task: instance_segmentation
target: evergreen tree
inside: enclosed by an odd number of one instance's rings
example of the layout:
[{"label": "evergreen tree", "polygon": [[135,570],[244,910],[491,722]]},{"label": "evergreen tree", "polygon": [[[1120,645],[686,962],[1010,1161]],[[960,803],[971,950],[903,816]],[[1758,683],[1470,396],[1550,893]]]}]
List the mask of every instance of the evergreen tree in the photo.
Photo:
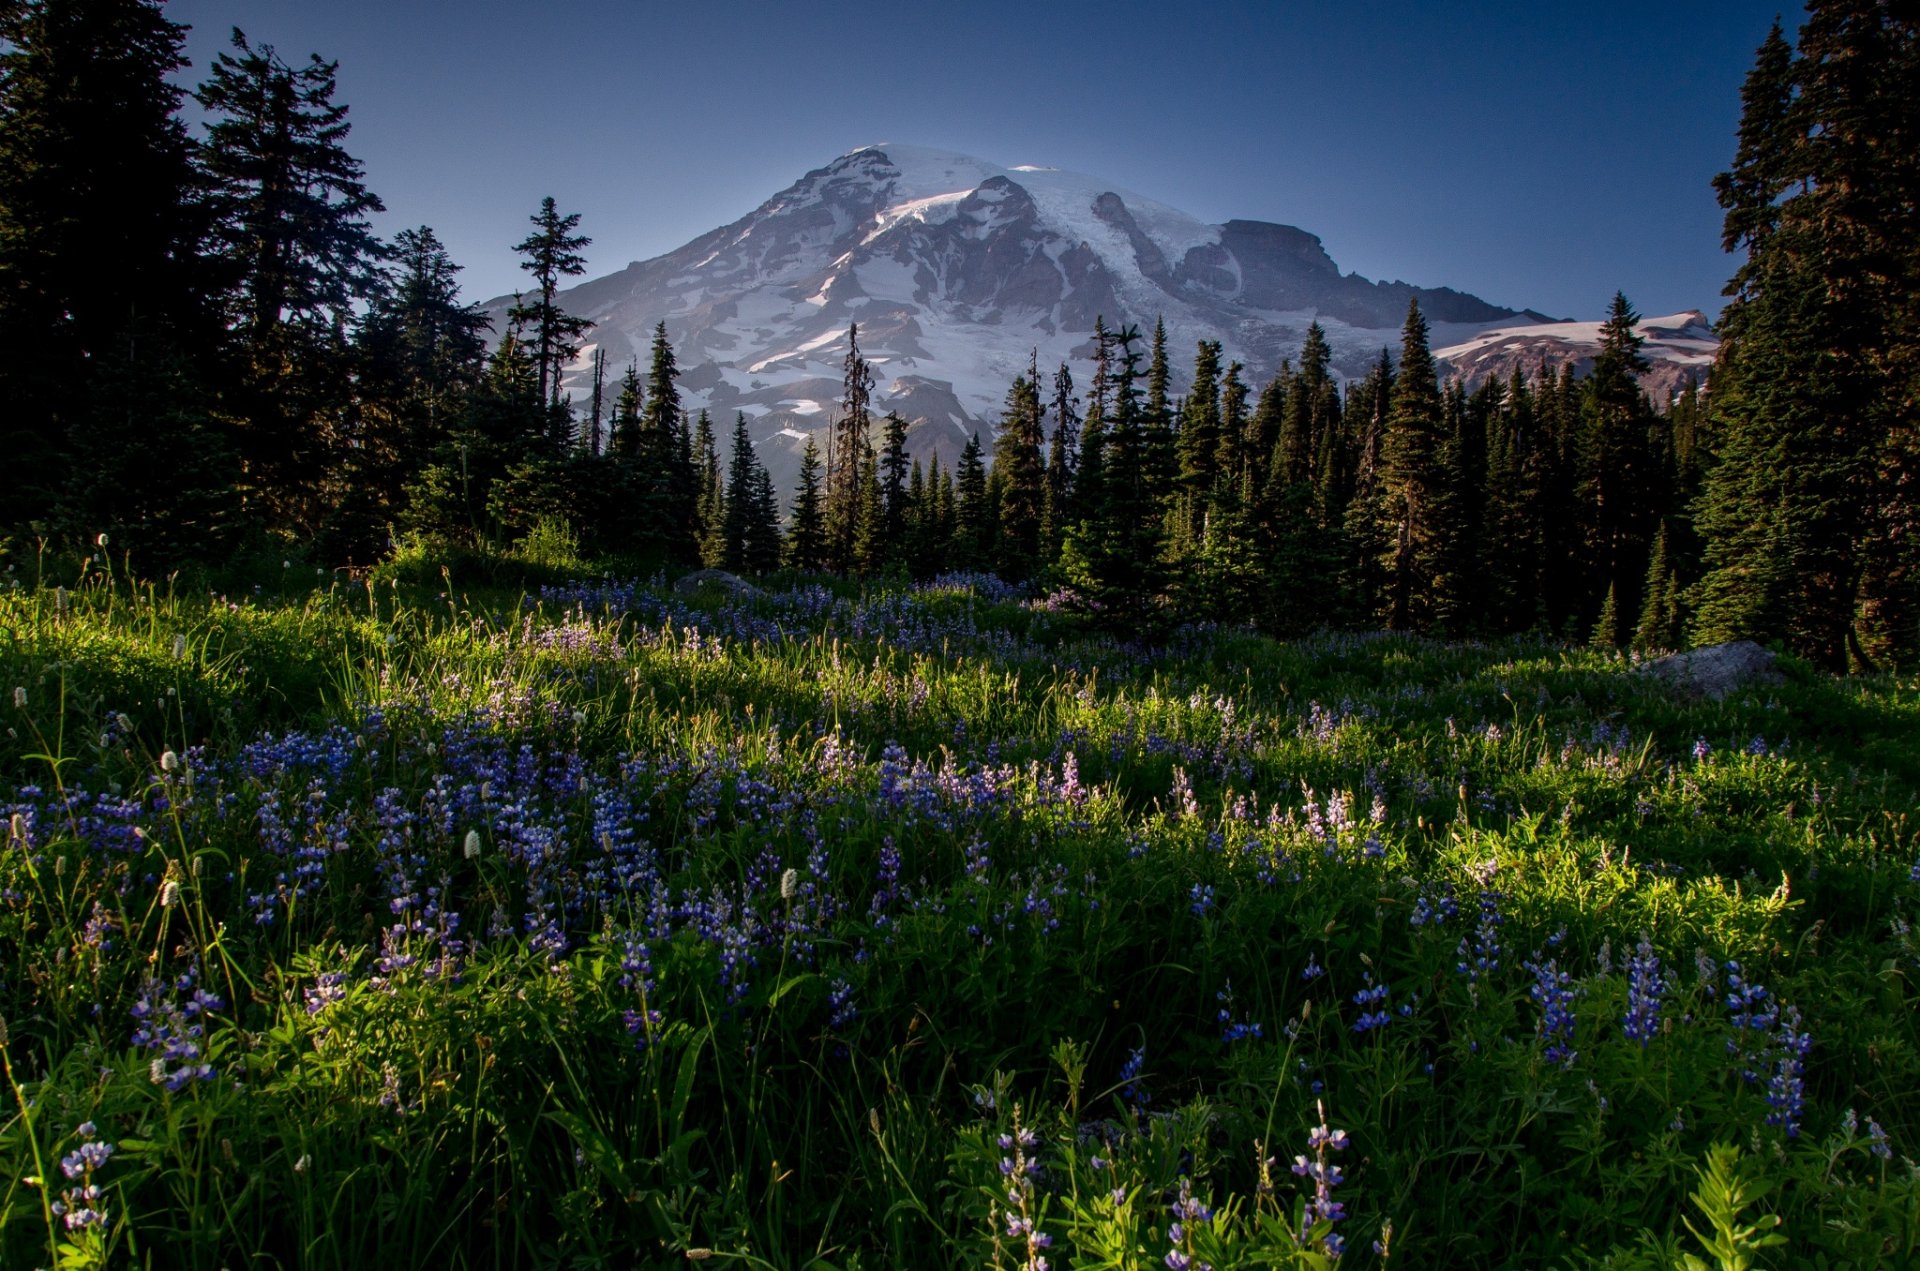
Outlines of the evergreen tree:
[{"label": "evergreen tree", "polygon": [[1914,500],[1920,463],[1912,406],[1920,383],[1920,174],[1912,84],[1920,71],[1920,28],[1895,6],[1837,0],[1810,4],[1796,56],[1776,29],[1762,46],[1743,90],[1740,141],[1733,168],[1715,183],[1725,214],[1724,243],[1746,254],[1730,285],[1711,400],[1718,454],[1693,511],[1702,538],[1704,575],[1693,592],[1695,639],[1774,638],[1832,670],[1920,656],[1920,516]]},{"label": "evergreen tree", "polygon": [[1041,533],[1042,566],[1050,566],[1057,559],[1065,527],[1072,519],[1074,490],[1079,448],[1079,400],[1074,394],[1074,384],[1069,366],[1063,361],[1054,375],[1051,405],[1051,427],[1046,461]]},{"label": "evergreen tree", "polygon": [[1202,540],[1215,483],[1220,437],[1219,379],[1222,347],[1218,341],[1200,341],[1197,348],[1192,385],[1185,402],[1183,418],[1176,445],[1178,460],[1177,512],[1175,519],[1175,538],[1178,543],[1195,543]]},{"label": "evergreen tree", "polygon": [[1383,560],[1385,593],[1382,617],[1390,629],[1428,631],[1434,627],[1433,596],[1446,582],[1440,576],[1448,546],[1443,537],[1446,528],[1448,483],[1444,467],[1443,407],[1425,321],[1413,299],[1403,329],[1402,352],[1381,449],[1380,489],[1392,535]]},{"label": "evergreen tree", "polygon": [[752,497],[737,470],[738,452],[743,440],[745,417],[737,415],[733,444],[736,452],[724,475],[717,451],[717,441],[709,414],[703,408],[697,419],[694,444],[695,483],[699,494],[700,562],[708,568],[743,569],[745,532],[744,519],[751,515],[751,508],[738,500]]},{"label": "evergreen tree", "polygon": [[253,47],[238,29],[194,96],[209,117],[202,154],[213,224],[211,261],[222,277],[239,360],[238,381],[228,399],[241,424],[239,439],[248,497],[273,526],[311,532],[329,512],[327,479],[350,438],[346,429],[351,371],[345,335],[359,304],[378,296],[383,251],[366,218],[384,207],[362,182],[362,165],[345,151],[347,107],[335,102],[337,64],[314,56],[298,70],[279,59],[271,46]]},{"label": "evergreen tree", "polygon": [[1009,391],[1001,429],[994,446],[993,472],[998,488],[994,567],[1005,578],[1024,581],[1040,567],[1045,476],[1042,464],[1043,426],[1037,364],[1031,366],[1027,375],[1017,377]]},{"label": "evergreen tree", "polygon": [[765,467],[750,453],[750,486],[751,514],[745,523],[745,565],[755,574],[771,573],[779,567],[781,550],[778,503],[770,475]]},{"label": "evergreen tree", "polygon": [[559,215],[554,197],[546,196],[537,213],[529,217],[535,230],[513,249],[524,257],[519,266],[533,277],[537,290],[532,297],[518,301],[508,316],[531,332],[531,354],[536,368],[540,401],[546,405],[558,404],[563,369],[578,352],[578,339],[594,325],[588,320],[567,313],[558,305],[558,292],[563,278],[583,275],[586,261],[579,251],[593,240],[575,232],[581,220],[579,213]]},{"label": "evergreen tree", "polygon": [[976,433],[971,435],[958,461],[954,500],[953,523],[949,562],[961,568],[972,570],[984,570],[990,566],[986,551],[990,527],[986,476],[979,437]]},{"label": "evergreen tree", "polygon": [[738,572],[752,569],[750,556],[753,545],[753,520],[760,514],[756,504],[756,462],[744,412],[737,412],[723,503],[724,511],[717,536],[721,549],[717,554],[719,567]]},{"label": "evergreen tree", "polygon": [[181,53],[185,28],[167,20],[155,0],[34,0],[0,6],[0,404],[0,450],[9,469],[0,527],[54,529],[56,517],[79,534],[114,531],[114,540],[166,564],[218,550],[231,520],[229,490],[235,477],[223,440],[210,421],[210,354],[219,347],[219,325],[203,297],[198,251],[204,228],[190,140],[178,114],[184,93],[168,77],[186,65]]},{"label": "evergreen tree", "polygon": [[795,569],[808,572],[819,572],[828,568],[821,461],[817,445],[810,436],[803,449],[791,527],[787,545],[787,562]]},{"label": "evergreen tree", "polygon": [[[1664,475],[1648,442],[1654,426],[1653,413],[1635,377],[1649,366],[1640,351],[1644,342],[1633,329],[1639,320],[1624,296],[1616,293],[1601,332],[1601,348],[1586,384],[1583,406],[1581,511],[1585,522],[1588,575],[1597,589],[1616,593],[1621,614],[1638,613],[1639,592],[1657,511],[1664,503]],[[1611,643],[1623,643],[1618,632]]]},{"label": "evergreen tree", "polygon": [[698,482],[693,461],[691,433],[675,381],[681,374],[663,322],[657,323],[652,342],[644,408],[639,421],[640,455],[644,496],[648,517],[646,534],[653,548],[672,566],[688,565],[697,561],[700,535]]},{"label": "evergreen tree", "polygon": [[1642,650],[1665,650],[1677,646],[1680,632],[1679,593],[1678,579],[1669,557],[1667,526],[1662,522],[1656,533],[1651,550],[1646,578],[1642,591],[1644,599],[1633,637],[1633,647]]},{"label": "evergreen tree", "polygon": [[848,350],[843,363],[843,394],[840,412],[830,433],[826,475],[825,508],[828,566],[839,573],[852,567],[862,495],[861,476],[870,445],[871,397],[874,381],[871,367],[859,351],[857,322],[848,328]]},{"label": "evergreen tree", "polygon": [[889,411],[883,422],[883,444],[879,465],[882,514],[881,532],[887,563],[902,561],[906,551],[905,535],[908,509],[908,479],[909,458],[906,447],[908,422],[896,412]]}]

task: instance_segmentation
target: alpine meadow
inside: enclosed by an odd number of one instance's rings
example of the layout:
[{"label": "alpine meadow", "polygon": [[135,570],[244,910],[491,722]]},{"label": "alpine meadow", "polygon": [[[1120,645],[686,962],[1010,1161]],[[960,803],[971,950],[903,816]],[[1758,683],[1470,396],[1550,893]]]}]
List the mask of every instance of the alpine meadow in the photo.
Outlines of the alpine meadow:
[{"label": "alpine meadow", "polygon": [[[181,0],[0,0],[0,1265],[9,1268],[632,1268],[698,1263],[796,1271],[1480,1267],[1702,1271],[1920,1266],[1920,607],[1920,16],[1901,0],[1813,0],[1750,54],[1721,171],[1692,174],[1722,221],[1723,308],[1647,319],[1612,285],[1589,322],[1341,269],[1316,233],[1262,220],[1210,222],[1097,177],[905,143],[857,146],[686,245],[608,272],[589,254],[600,228],[560,197],[530,198],[498,248],[522,279],[514,294],[469,300],[447,237],[390,224],[344,99],[350,66],[236,30],[195,67]],[[419,95],[422,128],[467,109]]]}]

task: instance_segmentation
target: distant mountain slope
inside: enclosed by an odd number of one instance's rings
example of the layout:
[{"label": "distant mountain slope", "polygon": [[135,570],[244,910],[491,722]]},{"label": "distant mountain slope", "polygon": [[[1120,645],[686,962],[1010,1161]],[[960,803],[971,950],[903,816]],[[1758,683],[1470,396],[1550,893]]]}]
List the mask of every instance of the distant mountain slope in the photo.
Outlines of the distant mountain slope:
[{"label": "distant mountain slope", "polygon": [[[1491,328],[1465,341],[1435,350],[1436,357],[1472,385],[1491,377],[1506,378],[1517,368],[1531,376],[1543,363],[1556,367],[1572,362],[1580,373],[1589,369],[1600,346],[1600,321],[1531,323]],[[1705,316],[1697,310],[1675,315],[1643,319],[1635,330],[1646,341],[1642,352],[1652,365],[1640,380],[1657,401],[1663,402],[1691,377],[1703,382],[1719,345]]]},{"label": "distant mountain slope", "polygon": [[[789,488],[804,437],[826,425],[838,401],[848,325],[859,323],[861,347],[874,366],[878,410],[898,409],[915,423],[908,445],[949,462],[974,430],[989,439],[1011,380],[1036,358],[1045,375],[1067,360],[1084,386],[1095,317],[1150,335],[1156,319],[1165,320],[1176,380],[1184,378],[1198,340],[1217,338],[1257,388],[1297,353],[1311,321],[1324,325],[1340,372],[1357,375],[1397,341],[1409,298],[1418,297],[1438,346],[1466,348],[1499,332],[1512,339],[1549,319],[1458,292],[1344,275],[1314,235],[1293,227],[1243,219],[1214,226],[1093,177],[1045,168],[1007,167],[944,151],[893,144],[858,149],[806,175],[744,217],[671,252],[567,290],[564,307],[597,323],[593,335],[614,374],[631,359],[645,365],[652,329],[664,319],[683,371],[680,388],[690,407],[711,409],[723,430],[735,410],[747,413],[756,448],[782,488]],[[567,381],[577,397],[585,395],[589,345]]]}]

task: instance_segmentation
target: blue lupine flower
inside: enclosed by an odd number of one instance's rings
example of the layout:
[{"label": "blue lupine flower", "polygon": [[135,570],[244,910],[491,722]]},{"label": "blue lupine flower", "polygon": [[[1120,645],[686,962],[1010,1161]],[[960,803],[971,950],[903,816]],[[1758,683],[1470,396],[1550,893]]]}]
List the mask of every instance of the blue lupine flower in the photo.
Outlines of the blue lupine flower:
[{"label": "blue lupine flower", "polygon": [[1558,969],[1556,959],[1544,963],[1528,962],[1525,967],[1534,975],[1534,983],[1529,990],[1529,996],[1542,1011],[1538,1029],[1541,1040],[1546,1043],[1545,1057],[1548,1063],[1570,1069],[1578,1055],[1572,1046],[1576,1021],[1572,1004],[1578,992],[1569,975]]},{"label": "blue lupine flower", "polygon": [[1351,1027],[1354,1033],[1364,1033],[1377,1028],[1384,1028],[1390,1024],[1391,1018],[1387,1005],[1390,989],[1386,983],[1375,984],[1371,973],[1367,973],[1364,978],[1367,986],[1353,995],[1352,1002],[1361,1008],[1361,1015]]},{"label": "blue lupine flower", "polygon": [[1623,1018],[1623,1029],[1627,1037],[1638,1041],[1644,1050],[1658,1030],[1662,998],[1671,986],[1647,935],[1643,933],[1628,967],[1629,973],[1627,1010]]}]

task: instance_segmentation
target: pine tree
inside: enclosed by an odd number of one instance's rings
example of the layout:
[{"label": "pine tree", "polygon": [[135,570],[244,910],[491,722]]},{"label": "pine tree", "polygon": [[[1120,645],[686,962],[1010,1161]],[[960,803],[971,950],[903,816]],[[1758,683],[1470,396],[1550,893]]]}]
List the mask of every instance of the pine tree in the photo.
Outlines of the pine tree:
[{"label": "pine tree", "polygon": [[1667,527],[1663,522],[1657,531],[1652,547],[1643,592],[1644,599],[1633,637],[1633,647],[1642,650],[1669,650],[1679,642],[1678,580],[1669,557]]},{"label": "pine tree", "polygon": [[1043,567],[1049,567],[1057,560],[1063,534],[1073,515],[1073,498],[1079,449],[1080,421],[1071,370],[1063,361],[1054,375],[1050,415],[1052,426],[1049,434],[1041,524],[1041,554]]},{"label": "pine tree", "polygon": [[1616,293],[1601,331],[1601,348],[1587,382],[1583,403],[1580,501],[1587,535],[1586,555],[1594,588],[1616,592],[1622,613],[1637,613],[1654,518],[1665,499],[1664,475],[1647,441],[1654,425],[1651,408],[1635,377],[1649,366],[1640,350],[1644,342],[1633,329],[1639,320],[1624,296]]},{"label": "pine tree", "polygon": [[875,380],[870,366],[859,350],[857,323],[849,325],[848,350],[843,363],[843,394],[840,411],[829,435],[825,496],[825,516],[828,566],[843,573],[852,567],[862,497],[861,474],[870,449],[871,395]]},{"label": "pine tree", "polygon": [[1761,48],[1743,90],[1740,144],[1733,168],[1715,183],[1725,214],[1724,243],[1746,255],[1730,284],[1711,407],[1718,452],[1694,508],[1705,573],[1693,592],[1696,641],[1740,636],[1777,640],[1832,670],[1920,656],[1920,517],[1915,498],[1920,458],[1911,406],[1920,383],[1920,212],[1920,171],[1911,83],[1920,71],[1920,30],[1891,6],[1839,0],[1810,4],[1796,57],[1776,29]]},{"label": "pine tree", "polygon": [[1215,484],[1220,435],[1219,378],[1222,347],[1217,340],[1198,342],[1191,388],[1188,394],[1176,445],[1178,459],[1177,512],[1175,519],[1176,542],[1190,544],[1202,540]]},{"label": "pine tree", "polygon": [[228,399],[243,425],[239,437],[251,505],[277,527],[311,532],[329,512],[327,479],[349,439],[345,426],[351,387],[346,335],[357,306],[378,296],[384,252],[366,218],[384,207],[362,182],[362,165],[345,151],[347,107],[335,102],[337,64],[314,56],[298,70],[281,61],[270,45],[254,48],[237,28],[230,39],[234,53],[221,53],[195,97],[209,117],[202,154],[213,224],[211,263],[222,276],[239,359],[239,383]]},{"label": "pine tree", "polygon": [[1446,525],[1448,485],[1444,465],[1443,407],[1425,321],[1415,300],[1411,300],[1403,332],[1402,351],[1381,451],[1381,492],[1392,535],[1383,564],[1385,589],[1383,619],[1392,630],[1428,631],[1434,627],[1433,599],[1448,546],[1443,537]]},{"label": "pine tree", "polygon": [[744,413],[737,412],[726,479],[722,519],[715,536],[721,547],[717,554],[719,567],[738,572],[751,569],[750,555],[753,537],[752,523],[757,514],[755,473],[757,466]]},{"label": "pine tree", "polygon": [[810,436],[803,449],[791,526],[787,546],[787,562],[795,569],[808,572],[820,572],[828,567],[821,463],[818,447]]},{"label": "pine tree", "polygon": [[1045,476],[1042,464],[1043,427],[1037,363],[1025,375],[1016,378],[1008,394],[1001,430],[994,444],[993,472],[998,486],[997,544],[993,564],[1000,575],[1011,580],[1023,580],[1033,575],[1040,566]]},{"label": "pine tree", "polygon": [[906,526],[908,510],[908,480],[909,458],[906,446],[908,422],[896,412],[889,411],[883,422],[883,442],[879,463],[882,516],[881,529],[887,564],[903,562],[906,552]]},{"label": "pine tree", "polygon": [[220,344],[219,323],[203,295],[198,248],[204,229],[191,143],[178,114],[184,93],[168,78],[182,67],[185,28],[166,19],[155,0],[33,0],[0,6],[0,444],[8,472],[0,528],[55,530],[55,517],[80,534],[114,531],[113,540],[166,564],[221,550],[230,515],[233,473],[226,448],[210,420],[212,359]]},{"label": "pine tree", "polygon": [[649,541],[670,565],[689,565],[698,560],[699,526],[699,492],[692,451],[691,432],[675,382],[681,373],[663,322],[657,323],[652,342],[644,408],[639,421],[640,458]]},{"label": "pine tree", "polygon": [[1621,646],[1621,615],[1616,588],[1610,584],[1607,589],[1590,637],[1590,646],[1599,649],[1615,649]]},{"label": "pine tree", "polygon": [[534,296],[516,304],[509,316],[532,332],[531,353],[537,372],[541,403],[556,404],[560,396],[562,371],[578,351],[578,339],[594,325],[589,321],[566,312],[558,305],[558,291],[563,278],[583,275],[586,261],[579,251],[593,240],[575,233],[581,219],[578,213],[559,215],[554,197],[546,196],[538,212],[529,218],[535,230],[513,249],[524,257],[519,266],[533,277],[537,289]]},{"label": "pine tree", "polygon": [[756,574],[771,573],[779,567],[781,550],[778,503],[770,475],[764,466],[750,453],[750,515],[746,521],[744,545],[746,567]]},{"label": "pine tree", "polygon": [[970,570],[985,570],[990,564],[986,550],[990,528],[986,476],[979,437],[976,433],[971,435],[959,458],[955,483],[954,519],[948,558],[951,565]]},{"label": "pine tree", "polygon": [[[694,447],[695,484],[699,494],[700,560],[705,567],[740,570],[744,553],[744,519],[752,510],[737,500],[751,494],[740,484],[732,462],[723,473],[717,450],[717,440],[708,411],[703,409],[696,420]],[[744,429],[744,418],[737,415],[733,443],[737,457]]]}]

